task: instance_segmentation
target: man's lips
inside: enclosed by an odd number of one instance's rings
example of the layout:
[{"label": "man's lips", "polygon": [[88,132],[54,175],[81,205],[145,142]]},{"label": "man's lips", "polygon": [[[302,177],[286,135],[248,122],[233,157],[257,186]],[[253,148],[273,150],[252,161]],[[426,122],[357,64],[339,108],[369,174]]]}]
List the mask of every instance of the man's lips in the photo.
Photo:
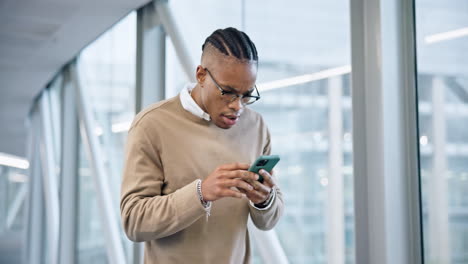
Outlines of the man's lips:
[{"label": "man's lips", "polygon": [[238,121],[239,115],[221,115],[223,119],[224,123],[226,123],[226,124],[231,126],[235,124]]},{"label": "man's lips", "polygon": [[241,115],[222,115],[230,119],[236,119]]}]

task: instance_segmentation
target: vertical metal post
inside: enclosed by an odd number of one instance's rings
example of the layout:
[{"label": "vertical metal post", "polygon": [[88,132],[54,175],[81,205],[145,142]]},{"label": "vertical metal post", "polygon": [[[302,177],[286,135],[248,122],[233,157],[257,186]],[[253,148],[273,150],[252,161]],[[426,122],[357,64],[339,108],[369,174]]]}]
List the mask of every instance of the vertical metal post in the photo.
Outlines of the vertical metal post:
[{"label": "vertical metal post", "polygon": [[328,91],[329,105],[329,125],[328,132],[329,136],[328,171],[328,183],[327,188],[328,192],[327,215],[328,228],[326,232],[327,242],[327,262],[331,264],[345,264],[344,233],[345,233],[344,224],[344,219],[343,172],[343,148],[342,144],[343,138],[343,126],[341,100],[342,100],[342,76],[334,77],[329,79]]},{"label": "vertical metal post", "polygon": [[[153,2],[138,10],[137,15],[137,42],[136,83],[135,112],[138,113],[144,108],[155,102],[165,99],[165,79],[166,57],[166,35],[158,15],[155,10]],[[137,264],[143,263],[143,243],[133,243],[133,258],[132,263]]]},{"label": "vertical metal post", "polygon": [[428,223],[430,240],[429,245],[429,259],[435,263],[450,263],[450,249],[449,222],[449,218],[447,194],[447,180],[446,176],[447,172],[446,141],[446,137],[445,106],[445,97],[443,80],[437,77],[432,80],[433,124],[432,128],[433,132],[433,169],[428,180],[428,213],[429,219]]},{"label": "vertical metal post", "polygon": [[84,90],[80,85],[79,78],[76,67],[71,68],[73,84],[76,89],[77,97],[76,96],[80,123],[80,130],[83,141],[83,145],[86,150],[93,172],[93,178],[97,192],[98,202],[100,209],[100,218],[105,236],[108,259],[110,263],[121,264],[126,263],[125,257],[118,226],[118,220],[116,219],[112,204],[111,194],[109,180],[105,169],[101,147],[98,138],[94,131],[96,126],[93,116],[92,110]]},{"label": "vertical metal post", "polygon": [[23,236],[24,246],[22,250],[22,254],[21,263],[28,264],[29,251],[31,243],[30,239],[31,235],[31,227],[30,222],[32,207],[31,208],[32,200],[32,195],[33,191],[32,180],[35,175],[33,171],[34,166],[33,162],[35,149],[35,134],[32,128],[32,113],[27,117],[26,126],[28,128],[27,149],[27,158],[30,163],[27,173],[28,177],[27,188],[27,193],[25,199],[25,203],[23,223],[24,229]]},{"label": "vertical metal post", "polygon": [[49,263],[54,264],[58,262],[58,248],[60,224],[59,217],[60,217],[58,195],[58,189],[54,148],[54,143],[52,135],[52,125],[50,107],[50,102],[47,88],[41,96],[40,105],[41,121],[41,128],[42,138],[40,146],[41,158],[43,172],[44,192],[46,202],[48,245],[48,251]]},{"label": "vertical metal post", "polygon": [[7,215],[8,203],[8,180],[7,176],[9,168],[5,166],[0,166],[0,233],[2,232],[5,227],[6,229],[6,223],[7,217],[4,217]]},{"label": "vertical metal post", "polygon": [[156,12],[153,4],[151,3],[142,8],[137,11],[137,36],[136,89],[136,111],[137,113],[152,103],[165,99],[165,93],[166,41],[165,43],[166,35]]},{"label": "vertical metal post", "polygon": [[413,1],[397,0],[352,0],[351,5],[351,21],[353,113],[354,189],[356,263],[363,264],[377,263],[388,264],[393,263],[410,264],[421,263],[420,207],[419,172],[415,70],[414,10]]},{"label": "vertical metal post", "polygon": [[62,112],[63,113],[61,139],[62,156],[61,165],[61,191],[60,195],[61,199],[61,214],[60,218],[61,222],[60,239],[59,263],[67,263],[71,264],[75,263],[76,257],[77,236],[76,232],[78,213],[78,195],[77,191],[79,182],[78,179],[79,142],[79,129],[77,108],[76,99],[76,89],[72,84],[70,68],[76,66],[73,62],[64,69],[64,76],[62,84],[63,93]]},{"label": "vertical metal post", "polygon": [[[34,264],[40,262],[43,258],[43,250],[45,238],[44,239],[43,221],[44,207],[43,184],[41,174],[41,169],[39,148],[40,134],[41,133],[33,134],[32,146],[30,160],[30,192],[29,208],[28,231],[29,235],[27,241],[28,245],[27,262],[25,263]],[[38,113],[35,110],[31,115],[31,126],[35,131],[39,131],[40,125]]]},{"label": "vertical metal post", "polygon": [[[49,98],[49,102],[50,106],[49,107],[51,115],[51,119],[57,122],[51,123],[52,138],[54,143],[54,155],[55,153],[54,159],[58,161],[61,156],[60,150],[61,136],[60,131],[61,127],[60,116],[60,110],[58,109],[60,105],[58,91],[54,88],[58,85],[60,85],[64,82],[61,75],[53,81],[53,85],[48,90],[47,94]],[[58,182],[61,181],[59,177]]]},{"label": "vertical metal post", "polygon": [[186,48],[182,37],[180,33],[173,17],[168,6],[168,0],[154,0],[154,4],[159,18],[163,24],[165,32],[169,35],[177,55],[179,59],[183,69],[188,78],[191,82],[195,82],[195,74],[196,64],[192,60],[189,53],[187,48]]}]

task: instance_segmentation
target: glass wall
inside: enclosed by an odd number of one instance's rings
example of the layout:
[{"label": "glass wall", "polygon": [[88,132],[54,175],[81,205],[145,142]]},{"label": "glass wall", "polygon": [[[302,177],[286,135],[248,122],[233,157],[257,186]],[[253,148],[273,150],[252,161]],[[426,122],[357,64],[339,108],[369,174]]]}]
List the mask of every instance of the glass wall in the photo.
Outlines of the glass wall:
[{"label": "glass wall", "polygon": [[[112,197],[112,205],[115,210],[115,218],[120,220],[120,213],[119,208],[121,175],[124,157],[124,147],[128,128],[134,116],[135,88],[136,38],[136,13],[132,12],[81,52],[78,62],[78,71],[83,92],[90,103],[96,122],[95,132],[101,144],[104,162]],[[99,204],[97,200],[97,190],[87,154],[81,142],[80,144],[79,167],[79,198],[78,247],[77,255],[80,263],[104,263],[108,261],[106,253],[106,244],[103,232]],[[128,254],[131,244],[120,227],[122,240],[126,247]]]},{"label": "glass wall", "polygon": [[26,170],[0,165],[0,263],[19,263],[25,244],[22,240],[25,227],[25,221],[24,217],[26,212],[24,205],[27,191],[28,191],[28,178]]},{"label": "glass wall", "polygon": [[[180,1],[169,1],[169,6],[194,64],[193,75],[201,55],[201,46],[207,36],[217,29],[232,26],[246,31],[258,47],[260,63],[257,83],[262,99],[251,107],[264,117],[272,133],[273,153],[282,156],[276,172],[286,203],[285,214],[274,230],[290,263],[354,263],[355,248],[354,239],[352,116],[350,71],[349,0],[316,1],[299,0],[291,2],[278,1],[223,1],[207,0],[202,2]],[[468,118],[468,55],[463,48],[468,46],[468,4],[460,0],[451,0],[443,3],[433,0],[416,0],[417,18],[419,117],[425,258],[427,263],[468,263],[468,196],[468,167],[465,162],[468,155],[468,134],[463,126]],[[135,114],[136,14],[133,12],[116,24],[79,54],[77,64],[81,87],[91,107],[95,124],[94,131],[102,148],[105,171],[110,187],[115,218],[120,220],[119,197],[126,133]],[[77,241],[76,254],[79,263],[108,263],[107,249],[95,177],[86,148],[86,142],[79,142],[78,173]],[[55,86],[61,82],[56,80],[50,87],[50,100],[55,160],[58,168],[64,153],[60,153],[60,129],[66,116],[59,118],[62,101],[62,91]],[[166,91],[169,98],[181,90],[187,79],[180,66],[170,39],[167,39]],[[21,172],[5,178],[5,169],[0,172],[0,197],[11,202],[12,192],[18,192]],[[131,259],[131,243],[120,228],[120,238],[125,246],[127,262]],[[0,202],[0,231],[5,230],[7,203]],[[258,255],[254,254],[254,264],[262,262]],[[5,193],[2,185],[6,183],[12,186]],[[44,250],[45,262],[48,252]]]},{"label": "glass wall", "polygon": [[419,107],[419,130],[421,174],[424,252],[425,263],[468,263],[468,129],[466,125],[468,121],[468,53],[466,49],[468,45],[468,2],[461,0],[438,1],[434,0],[416,0],[417,55]]},{"label": "glass wall", "polygon": [[27,184],[28,180],[27,171],[13,167],[3,166],[0,165],[0,236],[7,232],[18,231],[22,231],[24,227],[23,217],[24,211],[24,201],[27,189]]},{"label": "glass wall", "polygon": [[[185,1],[169,1],[170,5],[194,62],[198,65],[201,54],[201,47],[206,37],[218,28],[233,26],[246,31],[257,46],[260,61],[257,83],[262,99],[251,107],[263,115],[271,131],[273,143],[273,153],[282,156],[276,172],[284,194],[286,206],[285,214],[275,229],[290,263],[354,263],[354,235],[351,127],[350,68],[349,1],[342,0],[324,1],[268,1],[239,1],[221,2],[212,0],[202,4]],[[180,78],[182,71],[176,63],[172,47],[168,47],[168,97],[179,92],[185,81]],[[192,20],[194,13],[198,14],[196,21]],[[256,256],[254,262],[261,263],[260,259]]]},{"label": "glass wall", "polygon": [[[354,263],[353,228],[353,204],[350,89],[349,74],[349,13],[347,1],[308,1],[289,3],[274,1],[267,10],[263,10],[261,17],[259,11],[264,7],[258,2],[251,2],[247,5],[246,28],[256,42],[259,51],[260,61],[258,84],[262,99],[252,107],[263,115],[272,133],[273,152],[283,157],[277,173],[280,186],[284,192],[286,207],[285,215],[276,228],[284,249],[291,263]],[[326,27],[309,26],[326,24]]]}]

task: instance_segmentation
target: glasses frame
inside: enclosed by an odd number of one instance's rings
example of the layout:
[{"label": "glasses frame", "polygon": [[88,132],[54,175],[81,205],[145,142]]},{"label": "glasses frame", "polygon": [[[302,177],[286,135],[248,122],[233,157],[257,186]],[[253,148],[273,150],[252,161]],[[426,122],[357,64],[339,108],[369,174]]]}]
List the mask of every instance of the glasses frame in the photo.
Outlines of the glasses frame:
[{"label": "glasses frame", "polygon": [[[254,103],[260,99],[261,98],[256,85],[254,85],[255,91],[257,94],[257,96],[253,95],[240,95],[231,91],[227,91],[222,88],[213,77],[211,73],[207,68],[203,68],[208,74],[217,88],[221,93],[221,95],[231,95],[231,100],[228,102],[231,103],[235,101],[239,98],[240,98],[240,102],[244,105],[249,105]],[[255,100],[251,102],[248,102],[246,103],[241,100],[244,98],[254,98]]]}]

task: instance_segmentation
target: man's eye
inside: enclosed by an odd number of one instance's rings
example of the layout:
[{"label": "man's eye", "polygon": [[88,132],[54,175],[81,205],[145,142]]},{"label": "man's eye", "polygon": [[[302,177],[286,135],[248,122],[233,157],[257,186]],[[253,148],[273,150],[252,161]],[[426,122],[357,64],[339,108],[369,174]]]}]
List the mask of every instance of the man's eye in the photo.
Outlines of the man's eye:
[{"label": "man's eye", "polygon": [[235,92],[223,90],[223,93],[229,95],[233,95],[234,93]]}]

